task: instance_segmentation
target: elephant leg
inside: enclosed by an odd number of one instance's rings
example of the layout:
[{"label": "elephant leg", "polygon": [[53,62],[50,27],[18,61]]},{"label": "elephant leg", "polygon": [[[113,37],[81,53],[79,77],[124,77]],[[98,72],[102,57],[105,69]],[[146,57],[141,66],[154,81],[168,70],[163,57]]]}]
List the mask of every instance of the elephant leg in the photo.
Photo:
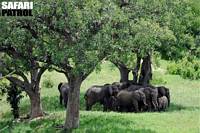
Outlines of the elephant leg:
[{"label": "elephant leg", "polygon": [[64,107],[67,108],[67,104],[68,100],[66,99],[64,99]]},{"label": "elephant leg", "polygon": [[138,104],[138,108],[141,113],[143,110],[143,105],[139,103]]},{"label": "elephant leg", "polygon": [[157,96],[152,96],[151,103],[153,106],[153,111],[157,111],[158,107]]},{"label": "elephant leg", "polygon": [[139,112],[138,101],[133,100],[135,101],[133,101],[133,106],[136,113]]},{"label": "elephant leg", "polygon": [[148,101],[147,111],[150,112],[152,111],[152,106],[150,101]]},{"label": "elephant leg", "polygon": [[88,111],[92,109],[92,106],[96,103],[93,101],[92,103],[91,101],[87,99],[86,102],[86,110]]},{"label": "elephant leg", "polygon": [[119,111],[122,112],[123,112],[123,107],[121,106],[119,106]]},{"label": "elephant leg", "polygon": [[128,110],[128,112],[133,112],[134,110],[134,108],[133,107],[129,107]]},{"label": "elephant leg", "polygon": [[63,96],[64,103],[64,107],[67,108],[68,98],[68,96],[66,95]]},{"label": "elephant leg", "polygon": [[123,111],[121,112],[128,112],[128,108],[127,107],[123,107]]},{"label": "elephant leg", "polygon": [[154,107],[154,111],[156,111],[158,109],[158,105],[157,101],[152,101],[153,107]]},{"label": "elephant leg", "polygon": [[103,107],[103,111],[107,111],[109,107],[109,103],[108,99],[104,98],[103,102],[102,100]]}]

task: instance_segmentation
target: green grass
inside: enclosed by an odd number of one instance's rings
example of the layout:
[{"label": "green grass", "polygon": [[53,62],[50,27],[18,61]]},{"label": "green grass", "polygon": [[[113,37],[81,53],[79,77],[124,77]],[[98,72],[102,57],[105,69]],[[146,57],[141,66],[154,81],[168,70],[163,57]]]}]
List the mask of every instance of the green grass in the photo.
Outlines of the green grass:
[{"label": "green grass", "polygon": [[[171,95],[171,99],[172,103],[169,109],[165,112],[157,113],[159,112],[143,113],[126,113],[106,112],[102,112],[102,108],[99,104],[95,106],[92,111],[85,111],[85,105],[84,101],[83,96],[87,88],[95,84],[100,85],[106,83],[111,83],[119,80],[119,75],[118,70],[114,69],[110,63],[103,63],[101,72],[93,72],[85,81],[81,86],[80,119],[80,128],[72,131],[74,132],[83,133],[85,132],[88,133],[98,132],[96,133],[128,133],[126,132],[135,133],[200,133],[200,81],[195,81],[183,79],[180,76],[174,75],[165,74],[166,62],[162,62],[161,68],[155,70],[154,73],[155,81],[165,81],[161,83],[170,88]],[[48,77],[53,83],[53,88],[42,88],[41,92],[42,98],[43,108],[49,115],[40,120],[28,122],[12,122],[12,116],[10,112],[10,106],[6,103],[5,98],[1,101],[0,112],[0,133],[5,133],[9,132],[16,133],[26,133],[30,132],[37,133],[48,133],[61,132],[57,129],[55,127],[60,124],[64,124],[65,114],[65,109],[59,105],[58,92],[57,87],[58,83],[62,81],[67,81],[63,74],[61,74],[54,72],[46,72],[42,79],[43,82]],[[21,102],[20,107],[21,115],[26,114],[29,110],[29,102],[28,97],[25,96]],[[152,82],[158,84],[160,82]]]}]

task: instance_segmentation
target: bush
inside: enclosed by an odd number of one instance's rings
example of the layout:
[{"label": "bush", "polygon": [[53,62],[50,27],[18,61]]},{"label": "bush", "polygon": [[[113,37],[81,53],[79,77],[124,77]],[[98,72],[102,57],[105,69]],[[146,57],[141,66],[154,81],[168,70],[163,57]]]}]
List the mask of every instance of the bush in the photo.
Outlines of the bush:
[{"label": "bush", "polygon": [[53,81],[48,77],[43,81],[42,86],[46,88],[52,88],[54,85]]},{"label": "bush", "polygon": [[22,90],[16,86],[17,85],[11,83],[9,87],[7,89],[7,102],[9,102],[12,109],[12,113],[15,119],[18,118],[19,118],[19,105],[21,98],[23,98],[22,94]]},{"label": "bush", "polygon": [[150,80],[151,84],[155,85],[159,85],[162,84],[162,85],[167,83],[167,82],[164,78],[155,76],[153,74],[153,77],[151,81]]},{"label": "bush", "polygon": [[8,85],[9,84],[5,81],[7,80],[1,79],[0,82],[0,99],[1,101],[1,96],[2,96],[6,93],[6,89]]},{"label": "bush", "polygon": [[179,75],[184,78],[195,80],[200,79],[200,60],[196,59],[189,60],[188,58],[183,58],[181,61],[175,62],[170,63],[170,65],[168,65],[167,69],[170,74]]}]

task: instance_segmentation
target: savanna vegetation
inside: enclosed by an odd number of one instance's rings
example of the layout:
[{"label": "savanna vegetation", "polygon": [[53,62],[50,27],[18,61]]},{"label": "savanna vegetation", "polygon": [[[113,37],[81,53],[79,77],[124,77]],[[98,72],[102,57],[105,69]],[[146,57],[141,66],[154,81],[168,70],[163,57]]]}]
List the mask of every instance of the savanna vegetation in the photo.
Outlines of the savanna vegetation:
[{"label": "savanna vegetation", "polygon": [[[119,73],[117,69],[113,67],[112,63],[103,63],[101,67],[102,67],[101,72],[93,72],[85,81],[81,86],[80,101],[80,125],[79,129],[74,130],[73,132],[101,132],[125,132],[152,133],[156,132],[159,133],[167,133],[171,132],[180,133],[187,133],[189,132],[194,133],[198,133],[199,131],[200,120],[199,116],[200,108],[200,84],[199,80],[193,81],[186,79],[184,79],[177,75],[173,75],[167,74],[166,70],[166,66],[169,62],[161,61],[161,67],[158,68],[153,72],[156,78],[152,82],[157,85],[164,85],[170,88],[171,96],[171,104],[169,109],[165,112],[128,113],[107,112],[103,112],[101,105],[95,105],[91,111],[85,111],[84,93],[90,86],[95,84],[100,85],[106,83],[111,83],[119,80]],[[41,91],[41,95],[42,103],[44,111],[50,114],[43,118],[38,120],[18,122],[16,121],[13,122],[13,118],[9,104],[6,101],[5,96],[3,99],[0,110],[1,114],[0,115],[0,128],[2,133],[13,132],[55,132],[59,132],[61,131],[55,128],[59,124],[64,122],[65,114],[65,108],[59,104],[59,93],[57,87],[60,81],[65,81],[65,76],[56,72],[46,72],[42,79],[42,83],[50,79],[53,84],[52,88],[43,87]],[[29,100],[26,95],[22,100],[20,104],[20,115],[24,117],[29,109]]]},{"label": "savanna vegetation", "polygon": [[[135,0],[118,0],[110,1],[98,0],[76,1],[70,0],[66,1],[58,0],[34,0],[33,17],[0,17],[0,93],[1,97],[0,132],[60,132],[55,128],[64,129],[65,131],[82,132],[120,132],[124,131],[131,132],[199,132],[199,84],[200,72],[199,68],[200,56],[200,6],[198,0],[163,0],[159,1]],[[151,86],[163,85],[170,89],[171,101],[170,107],[164,112],[127,113],[107,112],[102,112],[102,105],[95,105],[92,111],[85,111],[84,94],[89,87],[93,85],[100,85],[115,82],[125,83],[130,81],[136,85],[140,85],[144,87]],[[68,82],[69,90],[67,98],[67,103],[66,114],[64,115],[64,108],[59,105],[59,94],[57,87],[60,82]],[[5,99],[10,102],[15,120],[13,122],[8,104],[6,104]],[[20,101],[22,91],[24,98]]]}]

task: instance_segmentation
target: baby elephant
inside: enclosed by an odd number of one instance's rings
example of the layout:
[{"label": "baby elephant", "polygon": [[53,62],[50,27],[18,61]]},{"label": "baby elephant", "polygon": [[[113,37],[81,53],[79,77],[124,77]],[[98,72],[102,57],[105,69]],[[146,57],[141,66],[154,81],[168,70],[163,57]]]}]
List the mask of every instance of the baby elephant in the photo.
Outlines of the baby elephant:
[{"label": "baby elephant", "polygon": [[66,109],[68,100],[68,95],[70,88],[68,84],[69,83],[63,83],[61,82],[58,86],[58,91],[59,89],[60,96],[59,101],[60,99],[60,104],[61,106],[63,101],[64,102],[64,106]]},{"label": "baby elephant", "polygon": [[158,98],[158,105],[159,111],[165,111],[168,106],[168,100],[166,96],[161,96],[163,97]]}]

